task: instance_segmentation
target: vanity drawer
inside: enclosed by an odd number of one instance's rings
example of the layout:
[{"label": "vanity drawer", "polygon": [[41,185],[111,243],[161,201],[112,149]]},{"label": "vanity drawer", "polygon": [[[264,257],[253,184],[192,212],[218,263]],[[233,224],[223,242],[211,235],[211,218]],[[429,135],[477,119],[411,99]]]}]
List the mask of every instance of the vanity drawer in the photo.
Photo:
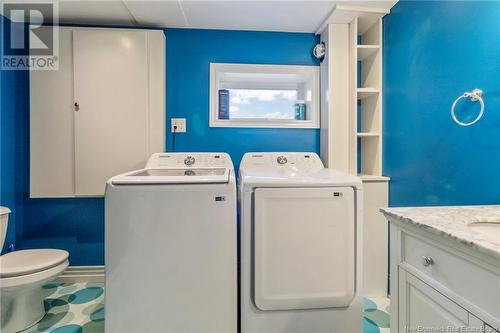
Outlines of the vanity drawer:
[{"label": "vanity drawer", "polygon": [[463,298],[468,302],[482,309],[497,320],[500,320],[500,274],[473,262],[459,255],[447,251],[411,235],[403,232],[402,262],[408,265],[429,278],[437,284],[438,289],[443,287],[453,293]]}]

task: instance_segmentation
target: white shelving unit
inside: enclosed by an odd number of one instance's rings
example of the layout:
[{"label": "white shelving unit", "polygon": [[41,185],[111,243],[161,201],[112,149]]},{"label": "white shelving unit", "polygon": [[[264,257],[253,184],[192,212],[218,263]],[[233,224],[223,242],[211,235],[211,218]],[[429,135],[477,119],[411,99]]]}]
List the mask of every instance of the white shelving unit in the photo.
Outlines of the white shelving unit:
[{"label": "white shelving unit", "polygon": [[363,180],[363,256],[370,259],[363,262],[364,289],[363,294],[368,297],[387,297],[388,245],[388,233],[387,222],[378,209],[389,206],[388,193],[389,178],[382,175],[382,18],[390,12],[390,8],[374,8],[375,2],[371,2],[370,7],[356,6],[349,4],[339,4],[318,31],[327,47],[326,57],[321,64],[321,158],[327,167],[357,175]]},{"label": "white shelving unit", "polygon": [[350,56],[351,78],[351,101],[350,106],[351,122],[354,126],[354,136],[350,141],[350,172],[365,177],[374,178],[378,177],[382,178],[382,71],[382,18],[368,15],[356,18],[350,25],[350,34],[351,52]]}]

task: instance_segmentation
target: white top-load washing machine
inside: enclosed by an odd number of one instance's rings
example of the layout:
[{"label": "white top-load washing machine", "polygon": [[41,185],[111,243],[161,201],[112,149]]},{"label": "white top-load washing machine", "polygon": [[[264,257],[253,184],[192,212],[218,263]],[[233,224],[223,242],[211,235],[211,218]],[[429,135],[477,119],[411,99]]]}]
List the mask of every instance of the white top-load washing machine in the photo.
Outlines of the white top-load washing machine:
[{"label": "white top-load washing machine", "polygon": [[246,153],[240,165],[239,185],[241,224],[240,234],[241,270],[241,333],[271,333],[292,332],[315,333],[323,332],[358,333],[362,331],[361,261],[362,213],[362,183],[358,177],[325,168],[316,153]]},{"label": "white top-load washing machine", "polygon": [[111,178],[107,184],[105,196],[105,254],[106,282],[105,329],[106,333],[142,332],[237,332],[237,250],[236,189],[233,165],[229,155],[222,153],[160,153],[152,155],[144,169],[130,172]]}]

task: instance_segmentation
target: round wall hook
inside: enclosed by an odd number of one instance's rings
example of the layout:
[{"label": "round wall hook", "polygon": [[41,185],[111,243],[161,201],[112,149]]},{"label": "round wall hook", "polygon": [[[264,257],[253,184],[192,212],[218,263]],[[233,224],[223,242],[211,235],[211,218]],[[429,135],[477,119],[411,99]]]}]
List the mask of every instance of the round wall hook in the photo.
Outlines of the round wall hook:
[{"label": "round wall hook", "polygon": [[469,95],[466,97],[470,97],[472,101],[476,101],[480,99],[478,98],[482,98],[483,93],[484,92],[480,89],[477,88],[472,91],[473,92],[467,93]]}]

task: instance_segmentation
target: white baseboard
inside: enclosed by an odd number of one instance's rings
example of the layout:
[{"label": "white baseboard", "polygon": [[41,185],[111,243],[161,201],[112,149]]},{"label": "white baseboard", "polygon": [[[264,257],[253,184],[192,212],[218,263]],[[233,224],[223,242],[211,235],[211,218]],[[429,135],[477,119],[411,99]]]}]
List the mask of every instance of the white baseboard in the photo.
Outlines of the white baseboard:
[{"label": "white baseboard", "polygon": [[103,265],[101,266],[69,266],[55,281],[65,283],[88,282],[104,282],[105,278],[105,270]]}]

